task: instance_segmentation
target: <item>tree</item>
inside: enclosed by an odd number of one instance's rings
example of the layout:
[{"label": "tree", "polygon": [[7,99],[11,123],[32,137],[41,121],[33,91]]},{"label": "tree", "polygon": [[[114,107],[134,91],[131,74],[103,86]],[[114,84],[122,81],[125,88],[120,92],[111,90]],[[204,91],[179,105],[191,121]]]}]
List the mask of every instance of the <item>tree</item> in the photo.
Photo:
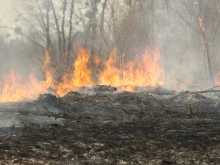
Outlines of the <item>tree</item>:
[{"label": "tree", "polygon": [[[216,36],[213,35],[213,31],[217,32],[220,23],[219,19],[218,19],[220,15],[215,6],[212,6],[216,3],[209,3],[211,2],[204,0],[200,0],[202,1],[195,1],[193,5],[188,4],[184,1],[182,1],[186,13],[190,16],[191,20],[188,20],[184,14],[177,11],[176,12],[184,22],[186,22],[187,26],[188,26],[199,34],[202,42],[204,46],[204,50],[205,60],[204,62],[205,72],[207,76],[207,80],[209,81],[210,85],[214,85],[214,79],[213,64],[211,63],[215,62],[212,59],[210,49],[212,47],[210,42],[215,39]],[[191,7],[193,6],[194,8]]]}]

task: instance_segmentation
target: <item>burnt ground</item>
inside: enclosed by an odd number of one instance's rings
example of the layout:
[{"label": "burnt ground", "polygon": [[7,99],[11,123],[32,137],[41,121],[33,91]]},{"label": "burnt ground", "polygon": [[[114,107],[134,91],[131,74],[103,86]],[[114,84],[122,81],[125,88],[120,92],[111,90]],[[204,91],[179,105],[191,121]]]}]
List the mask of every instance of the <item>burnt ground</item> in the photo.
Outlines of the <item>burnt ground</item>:
[{"label": "burnt ground", "polygon": [[179,164],[220,164],[220,123],[219,119],[220,115],[220,99],[201,95],[189,92],[175,93],[171,95],[161,95],[144,93],[97,94],[92,96],[72,92],[61,98],[56,98],[49,95],[41,95],[38,100],[29,102],[4,104],[0,106],[2,125],[0,129],[0,164],[59,164],[88,165],[103,164],[103,165],[150,164],[172,165]]}]

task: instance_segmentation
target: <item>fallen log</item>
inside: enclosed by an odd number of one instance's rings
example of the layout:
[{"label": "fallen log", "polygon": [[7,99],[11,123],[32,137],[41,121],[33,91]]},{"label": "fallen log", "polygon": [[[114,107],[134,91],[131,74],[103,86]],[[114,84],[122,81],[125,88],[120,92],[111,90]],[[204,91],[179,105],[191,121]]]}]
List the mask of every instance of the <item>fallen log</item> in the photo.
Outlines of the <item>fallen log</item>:
[{"label": "fallen log", "polygon": [[197,94],[200,93],[211,93],[211,92],[215,93],[220,92],[220,90],[202,90],[204,91],[199,91],[193,92],[191,92],[196,94],[197,92]]},{"label": "fallen log", "polygon": [[211,88],[205,90],[192,92],[193,93],[209,93],[214,92],[212,93],[220,92],[220,90],[213,90],[216,88],[220,87],[220,85],[216,85],[218,86],[215,86]]}]

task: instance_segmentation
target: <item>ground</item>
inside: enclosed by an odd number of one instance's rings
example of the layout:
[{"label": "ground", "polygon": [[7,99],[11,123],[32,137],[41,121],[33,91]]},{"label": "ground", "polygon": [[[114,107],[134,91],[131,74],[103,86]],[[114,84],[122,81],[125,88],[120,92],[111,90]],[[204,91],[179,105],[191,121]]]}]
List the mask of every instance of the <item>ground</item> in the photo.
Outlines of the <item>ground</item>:
[{"label": "ground", "polygon": [[0,164],[57,164],[90,165],[101,164],[105,165],[116,164],[122,165],[131,164],[173,165],[178,164],[220,164],[220,127],[219,114],[220,100],[211,96],[205,96],[190,92],[174,93],[171,95],[160,95],[148,92],[136,93],[101,94],[89,95],[71,92],[62,98],[57,98],[50,95],[42,95],[38,100],[20,103],[11,103],[0,105],[2,120],[12,120],[10,117],[14,115],[13,120],[10,125],[0,128]]}]

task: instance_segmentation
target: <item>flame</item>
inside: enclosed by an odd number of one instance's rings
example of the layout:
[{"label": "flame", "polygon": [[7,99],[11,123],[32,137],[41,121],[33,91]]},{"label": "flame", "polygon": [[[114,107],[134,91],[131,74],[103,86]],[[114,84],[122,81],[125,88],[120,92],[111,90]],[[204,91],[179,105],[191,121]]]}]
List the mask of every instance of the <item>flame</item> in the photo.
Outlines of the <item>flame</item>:
[{"label": "flame", "polygon": [[1,89],[0,92],[0,102],[16,102],[32,98],[37,97],[37,96],[39,93],[43,93],[45,90],[44,86],[41,82],[37,81],[37,78],[31,73],[28,79],[24,81],[22,81],[20,77],[14,73],[13,69],[8,75],[4,76],[3,75],[3,80],[0,84]]},{"label": "flame", "polygon": [[54,83],[54,78],[53,76],[55,72],[50,66],[51,60],[50,56],[51,52],[50,50],[45,52],[45,59],[43,67],[46,76],[45,81],[39,81],[32,72],[26,80],[22,80],[19,76],[12,71],[8,75],[3,77],[3,79],[0,83],[0,102],[15,102],[30,99],[36,98],[40,94],[46,92],[46,89],[49,87],[53,88],[56,92],[57,95],[62,96],[70,91],[79,89],[79,87],[87,86],[93,86],[98,84],[109,85],[120,87],[121,90],[134,91],[135,86],[152,86],[163,85],[164,81],[164,74],[163,70],[160,65],[160,51],[155,47],[151,50],[147,49],[142,56],[138,56],[132,61],[125,63],[125,54],[122,54],[122,56],[117,56],[114,49],[110,54],[108,60],[102,61],[100,57],[95,57],[94,60],[97,68],[102,64],[104,65],[104,69],[99,69],[98,80],[94,81],[91,70],[89,66],[90,56],[90,51],[82,48],[80,48],[77,55],[75,60],[72,65],[73,69],[71,73],[67,73],[63,75],[61,82],[57,83]]},{"label": "flame", "polygon": [[[159,85],[163,85],[164,83],[164,74],[163,70],[160,65],[160,55],[159,51],[155,46],[154,48],[151,52],[151,50],[146,50],[140,61],[137,57],[136,60],[136,61],[128,63],[125,67],[124,76],[124,83],[125,85],[140,86],[150,86],[154,87]],[[135,68],[135,64],[136,62],[136,66]]]},{"label": "flame", "polygon": [[218,72],[215,76],[214,81],[215,79],[215,84],[216,86],[220,86],[220,72]]},{"label": "flame", "polygon": [[54,88],[55,87],[53,81],[53,76],[54,72],[49,66],[51,62],[51,58],[50,57],[51,51],[49,50],[48,49],[45,53],[45,59],[43,68],[45,72],[46,77],[45,84],[48,88],[49,87]]},{"label": "flame", "polygon": [[79,87],[84,86],[91,86],[95,84],[92,79],[91,76],[91,72],[88,68],[88,64],[90,56],[90,51],[82,48],[81,47],[77,56],[77,58],[73,65],[74,71],[72,78],[73,86]]},{"label": "flame", "polygon": [[202,19],[201,18],[200,16],[199,19],[199,24],[200,28],[203,33],[205,32],[205,26]]},{"label": "flame", "polygon": [[69,75],[70,74],[64,74],[64,75],[60,84],[59,83],[56,89],[56,87],[54,88],[56,91],[58,95],[62,96],[64,95],[75,88],[85,86],[90,86],[95,85],[91,77],[91,72],[88,67],[89,60],[90,56],[90,51],[82,48],[80,48],[79,51],[78,55],[77,53],[77,58],[73,64],[73,69],[74,67],[73,73]]},{"label": "flame", "polygon": [[22,79],[19,75],[14,73],[14,69],[7,75],[2,78],[3,79],[0,83],[0,102],[15,102],[36,98],[40,93],[45,93],[47,88],[50,87],[54,87],[53,80],[53,71],[49,68],[50,60],[50,52],[48,49],[45,54],[45,60],[43,68],[45,72],[46,76],[46,80],[44,82],[37,80],[36,76],[32,73],[30,73],[29,77],[25,80]]},{"label": "flame", "polygon": [[121,70],[116,67],[118,59],[114,53],[115,52],[111,52],[109,60],[105,63],[105,68],[101,74],[100,75],[100,83],[103,84],[108,85],[112,85],[117,87],[122,85],[123,86],[124,86],[123,90],[130,91],[134,91],[136,86],[150,86],[154,87],[158,85],[163,85],[164,83],[164,73],[161,67],[160,66],[160,55],[159,51],[155,46],[151,52],[148,48],[145,52],[142,57],[136,57],[134,61],[129,62],[120,68],[123,69],[122,78],[121,80],[120,76],[120,71]]},{"label": "flame", "polygon": [[95,56],[95,59],[94,60],[97,67],[101,62],[101,60],[99,56]]},{"label": "flame", "polygon": [[105,63],[105,68],[100,74],[100,81],[99,79],[100,84],[107,85],[120,86],[121,82],[120,84],[120,71],[117,66],[117,63],[118,59],[115,54],[115,50],[111,52],[109,58]]}]

